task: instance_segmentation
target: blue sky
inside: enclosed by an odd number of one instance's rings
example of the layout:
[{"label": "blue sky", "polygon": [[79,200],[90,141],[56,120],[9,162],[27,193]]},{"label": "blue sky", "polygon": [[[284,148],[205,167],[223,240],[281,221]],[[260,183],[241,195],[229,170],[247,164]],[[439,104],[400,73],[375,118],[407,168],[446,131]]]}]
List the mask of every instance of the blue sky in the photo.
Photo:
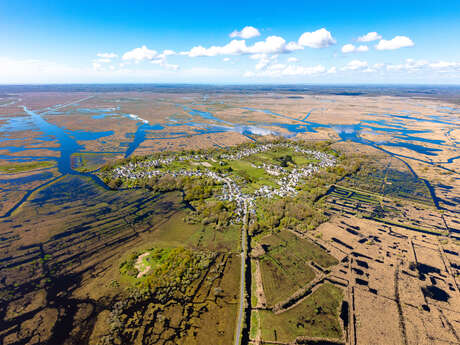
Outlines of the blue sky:
[{"label": "blue sky", "polygon": [[73,83],[110,82],[263,83],[433,83],[460,84],[460,1],[240,1],[225,2],[211,1],[67,1],[10,1],[0,0],[0,83]]}]

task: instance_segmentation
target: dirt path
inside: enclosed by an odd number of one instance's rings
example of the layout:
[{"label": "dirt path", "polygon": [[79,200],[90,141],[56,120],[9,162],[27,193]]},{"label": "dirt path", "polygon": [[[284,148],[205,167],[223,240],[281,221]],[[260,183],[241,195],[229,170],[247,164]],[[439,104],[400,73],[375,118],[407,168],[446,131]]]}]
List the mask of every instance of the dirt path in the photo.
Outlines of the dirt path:
[{"label": "dirt path", "polygon": [[261,277],[260,261],[258,260],[254,260],[256,264],[255,275],[256,290],[257,302],[257,307],[266,307],[266,299],[263,286],[262,275]]},{"label": "dirt path", "polygon": [[139,273],[138,272],[137,278],[140,278],[149,272],[151,266],[143,264],[143,258],[151,254],[148,252],[145,253],[140,255],[137,259],[135,264],[135,268],[137,269]]}]

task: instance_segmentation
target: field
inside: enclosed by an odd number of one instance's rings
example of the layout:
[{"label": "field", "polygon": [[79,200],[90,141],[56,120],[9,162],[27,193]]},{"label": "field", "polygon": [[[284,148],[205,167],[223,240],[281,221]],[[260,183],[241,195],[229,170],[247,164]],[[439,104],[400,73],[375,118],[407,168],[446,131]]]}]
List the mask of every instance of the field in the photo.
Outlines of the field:
[{"label": "field", "polygon": [[286,343],[294,341],[297,337],[316,338],[341,339],[343,333],[341,328],[339,315],[343,296],[342,290],[330,284],[326,283],[318,287],[313,293],[291,309],[279,314],[275,314],[271,312],[265,311],[260,311],[261,327],[261,336],[264,341],[278,341]]},{"label": "field", "polygon": [[11,174],[24,172],[28,172],[34,170],[48,168],[52,167],[55,165],[53,162],[47,161],[40,161],[36,162],[30,162],[18,163],[14,164],[0,165],[0,173],[6,173]]},{"label": "field", "polygon": [[287,231],[283,231],[279,233],[265,237],[259,243],[265,253],[259,257],[261,268],[262,278],[264,290],[268,305],[272,306],[287,299],[298,290],[308,285],[315,277],[315,271],[310,264],[313,262],[325,269],[337,263],[337,260],[325,252],[319,247],[308,240],[299,239],[297,236]]}]

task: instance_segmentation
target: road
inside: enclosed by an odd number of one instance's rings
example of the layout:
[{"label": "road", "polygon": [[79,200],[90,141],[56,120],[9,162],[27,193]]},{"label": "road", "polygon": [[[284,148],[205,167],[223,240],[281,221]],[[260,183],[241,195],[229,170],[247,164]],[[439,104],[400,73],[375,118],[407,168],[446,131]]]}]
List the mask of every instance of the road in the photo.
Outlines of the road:
[{"label": "road", "polygon": [[241,250],[241,266],[240,289],[240,300],[238,314],[237,324],[235,336],[235,345],[240,345],[241,340],[242,326],[244,311],[244,303],[245,299],[244,297],[245,293],[245,289],[246,281],[245,283],[246,268],[245,263],[247,255],[247,235],[248,213],[248,208],[246,200],[244,206],[244,214],[242,230]]}]

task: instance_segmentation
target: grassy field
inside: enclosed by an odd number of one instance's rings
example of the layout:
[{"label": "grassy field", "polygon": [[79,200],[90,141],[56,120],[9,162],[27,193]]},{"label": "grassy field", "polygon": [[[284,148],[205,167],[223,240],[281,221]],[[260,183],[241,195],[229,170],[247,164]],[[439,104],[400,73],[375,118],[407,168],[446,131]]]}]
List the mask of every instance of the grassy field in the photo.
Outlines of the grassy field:
[{"label": "grassy field", "polygon": [[339,316],[341,303],[343,296],[342,290],[329,283],[325,283],[298,305],[287,311],[277,315],[269,311],[260,311],[260,320],[262,328],[262,339],[265,341],[275,341],[290,342],[294,341],[296,337],[302,336],[336,338],[340,338],[342,333],[339,321]]},{"label": "grassy field", "polygon": [[250,337],[251,339],[255,339],[257,335],[258,331],[260,327],[260,319],[259,312],[258,310],[254,310],[251,312],[250,333]]},{"label": "grassy field", "polygon": [[[307,164],[317,162],[314,158],[304,155],[306,154],[298,153],[291,149],[286,147],[278,147],[273,150],[259,153],[250,156],[246,159],[255,164],[260,164],[264,162],[268,164],[273,164],[280,165],[278,158],[283,156],[290,155],[292,158],[295,165],[298,166],[306,165]],[[290,166],[293,167],[292,163]]]},{"label": "grassy field", "polygon": [[233,161],[228,161],[229,166],[233,169],[232,173],[241,177],[245,179],[250,183],[246,187],[254,190],[259,188],[260,186],[267,185],[274,187],[278,187],[274,180],[273,176],[269,175],[264,169],[255,167],[252,163],[246,160],[237,160]]},{"label": "grassy field", "polygon": [[52,168],[51,167],[55,166],[55,162],[49,161],[36,161],[34,162],[22,162],[10,163],[6,165],[0,165],[0,173],[10,173],[8,174],[24,172],[35,170],[38,169]]},{"label": "grassy field", "polygon": [[226,229],[222,230],[216,230],[209,226],[200,226],[199,231],[196,232],[189,238],[188,243],[193,246],[200,248],[205,248],[221,252],[238,252],[240,247],[239,240],[241,231],[239,225],[229,225]]},{"label": "grassy field", "polygon": [[116,158],[120,154],[112,153],[103,153],[81,152],[76,152],[71,157],[72,163],[72,167],[76,170],[82,172],[87,172],[92,171],[100,167],[104,164]]},{"label": "grassy field", "polygon": [[281,232],[264,238],[261,242],[266,251],[261,260],[261,268],[265,294],[269,305],[273,305],[286,299],[290,296],[297,290],[305,286],[315,277],[315,273],[308,263],[309,261],[313,261],[322,267],[326,268],[337,263],[337,260],[320,248],[308,240],[301,239],[286,230]]}]

